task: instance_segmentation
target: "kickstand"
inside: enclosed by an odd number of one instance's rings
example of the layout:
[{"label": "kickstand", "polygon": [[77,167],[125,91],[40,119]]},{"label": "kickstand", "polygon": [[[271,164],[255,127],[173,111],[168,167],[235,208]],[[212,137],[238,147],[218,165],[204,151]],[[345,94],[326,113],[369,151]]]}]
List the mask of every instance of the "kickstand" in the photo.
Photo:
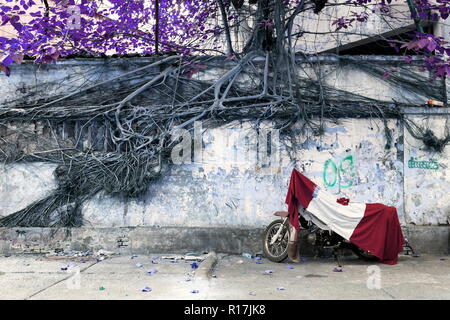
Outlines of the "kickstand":
[{"label": "kickstand", "polygon": [[339,267],[342,267],[341,259],[340,258],[340,254],[339,254],[337,249],[333,249],[333,255]]},{"label": "kickstand", "polygon": [[413,256],[415,253],[415,252],[407,240],[406,239],[404,246],[403,245],[405,252],[406,250],[405,255],[409,255],[410,251],[411,252]]}]

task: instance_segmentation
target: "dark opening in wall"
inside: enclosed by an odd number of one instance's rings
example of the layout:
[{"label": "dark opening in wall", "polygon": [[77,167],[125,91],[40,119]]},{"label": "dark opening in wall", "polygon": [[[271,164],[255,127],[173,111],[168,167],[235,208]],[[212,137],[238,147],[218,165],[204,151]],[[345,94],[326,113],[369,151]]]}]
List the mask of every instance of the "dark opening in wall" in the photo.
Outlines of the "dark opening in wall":
[{"label": "dark opening in wall", "polygon": [[[324,53],[332,53],[340,55],[384,55],[389,56],[417,55],[418,54],[414,51],[402,49],[398,50],[394,44],[397,43],[406,43],[413,39],[415,30],[415,25],[411,25],[403,28],[400,28],[384,34],[366,38],[361,40],[350,43],[325,51]],[[424,33],[434,34],[434,25],[430,23],[424,26]]]}]

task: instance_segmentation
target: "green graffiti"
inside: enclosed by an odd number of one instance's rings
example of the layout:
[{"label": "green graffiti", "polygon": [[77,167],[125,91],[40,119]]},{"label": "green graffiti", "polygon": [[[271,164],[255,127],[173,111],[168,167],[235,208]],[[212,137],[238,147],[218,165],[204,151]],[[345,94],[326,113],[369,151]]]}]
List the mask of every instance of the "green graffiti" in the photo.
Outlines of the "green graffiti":
[{"label": "green graffiti", "polygon": [[417,161],[416,158],[413,157],[412,156],[408,162],[408,167],[411,168],[425,169],[432,170],[439,170],[439,164],[435,159],[431,159],[428,161]]},{"label": "green graffiti", "polygon": [[[339,167],[339,175],[340,187],[343,188],[348,188],[352,186],[353,184],[352,178],[354,174],[353,157],[351,154],[343,159],[342,160]],[[352,177],[345,183],[345,177],[349,177],[348,176]]]},{"label": "green graffiti", "polygon": [[355,173],[354,163],[353,156],[349,155],[344,158],[339,162],[339,166],[331,159],[326,160],[324,164],[323,173],[324,185],[327,187],[334,187],[337,183],[340,188],[348,188],[352,186],[354,181]]},{"label": "green graffiti", "polygon": [[[337,173],[338,169],[336,165],[333,160],[330,159],[326,160],[326,161],[324,165],[323,174],[324,183],[326,187],[332,187],[336,185],[337,179]],[[329,177],[328,168],[331,164],[331,174],[333,178],[333,182],[329,182],[328,175]]]}]

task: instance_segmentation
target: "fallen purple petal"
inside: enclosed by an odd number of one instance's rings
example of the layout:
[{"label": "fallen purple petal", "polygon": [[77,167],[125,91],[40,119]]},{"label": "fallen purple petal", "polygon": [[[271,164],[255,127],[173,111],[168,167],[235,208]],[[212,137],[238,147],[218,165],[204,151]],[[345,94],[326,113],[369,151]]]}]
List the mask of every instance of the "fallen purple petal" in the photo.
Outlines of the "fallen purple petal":
[{"label": "fallen purple petal", "polygon": [[275,271],[273,270],[265,270],[264,273],[269,274],[271,274]]},{"label": "fallen purple petal", "polygon": [[132,255],[131,258],[132,259],[137,258],[135,257],[139,257],[136,255]]},{"label": "fallen purple petal", "polygon": [[283,287],[277,287],[277,290],[282,291],[286,289]]},{"label": "fallen purple petal", "polygon": [[138,263],[137,262],[136,267],[143,267],[143,264],[142,263]]},{"label": "fallen purple petal", "polygon": [[287,269],[294,269],[294,266],[290,265],[289,266],[288,264]]},{"label": "fallen purple petal", "polygon": [[343,270],[339,268],[335,268],[334,267],[333,272],[342,272]]},{"label": "fallen purple petal", "polygon": [[146,286],[140,290],[143,292],[149,292],[153,290],[150,288],[150,287]]},{"label": "fallen purple petal", "polygon": [[153,264],[158,264],[158,261],[154,259],[152,259],[151,262]]},{"label": "fallen purple petal", "polygon": [[192,270],[193,269],[197,269],[198,268],[198,264],[195,262],[194,261],[191,265]]},{"label": "fallen purple petal", "polygon": [[151,275],[154,274],[156,274],[158,271],[154,269],[150,269],[152,270],[148,270],[147,273]]},{"label": "fallen purple petal", "polygon": [[260,260],[258,260],[257,259],[256,264],[262,264],[264,263]]},{"label": "fallen purple petal", "polygon": [[254,292],[249,292],[249,295],[254,296],[256,296],[256,293]]},{"label": "fallen purple petal", "polygon": [[194,294],[200,293],[199,292],[199,290],[191,290],[190,292]]},{"label": "fallen purple petal", "polygon": [[412,257],[420,257],[420,255],[418,254],[412,254]]}]

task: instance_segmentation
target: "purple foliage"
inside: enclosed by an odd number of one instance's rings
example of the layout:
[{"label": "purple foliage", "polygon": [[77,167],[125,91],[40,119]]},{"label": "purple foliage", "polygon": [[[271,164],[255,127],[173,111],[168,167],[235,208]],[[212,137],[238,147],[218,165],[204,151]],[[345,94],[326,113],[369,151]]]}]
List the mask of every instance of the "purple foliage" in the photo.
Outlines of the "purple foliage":
[{"label": "purple foliage", "polygon": [[[75,54],[101,55],[124,54],[155,54],[155,42],[158,41],[159,52],[174,52],[188,55],[194,52],[206,53],[206,44],[213,44],[215,49],[219,50],[223,44],[217,37],[224,29],[215,22],[220,16],[216,0],[159,0],[159,20],[157,24],[155,19],[156,13],[155,2],[140,0],[110,0],[107,6],[98,1],[80,0],[54,0],[47,9],[43,1],[23,0],[7,0],[0,7],[0,26],[7,26],[16,34],[11,37],[0,37],[0,70],[9,75],[11,63],[21,63],[24,55],[42,63],[53,63],[60,58]],[[427,57],[424,67],[438,77],[446,76],[450,71],[450,63],[448,59],[450,48],[443,39],[430,34],[416,33],[414,38],[406,43],[396,44],[396,50],[412,50]],[[411,14],[411,19],[447,19],[450,15],[450,0],[414,0],[416,11]],[[348,17],[340,17],[331,23],[339,30],[348,30],[356,23],[365,23],[376,9],[359,12],[350,11]],[[343,0],[351,6],[367,8],[371,5],[384,14],[390,15],[390,5],[401,0]],[[265,18],[261,23],[265,30],[274,31],[274,20]],[[231,22],[236,21],[239,17],[231,12],[232,5],[230,1],[224,0]],[[299,0],[285,0],[285,5],[292,7],[298,6]],[[241,1],[234,1],[235,6],[241,6]],[[159,30],[157,40],[155,34],[157,25]]]}]

